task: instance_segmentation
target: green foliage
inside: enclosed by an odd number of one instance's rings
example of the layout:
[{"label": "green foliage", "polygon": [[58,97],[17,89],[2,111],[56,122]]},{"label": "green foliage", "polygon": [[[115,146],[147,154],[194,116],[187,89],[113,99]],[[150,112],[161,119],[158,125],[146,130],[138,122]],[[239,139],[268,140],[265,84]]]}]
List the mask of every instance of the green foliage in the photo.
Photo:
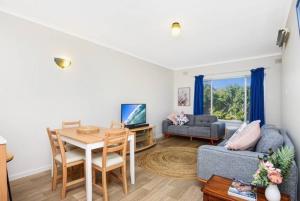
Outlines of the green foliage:
[{"label": "green foliage", "polygon": [[260,162],[259,166],[258,171],[259,169],[259,174],[255,175],[254,176],[254,180],[252,182],[253,185],[258,186],[264,187],[268,186],[270,182],[269,181],[268,176],[267,178],[268,172]]},{"label": "green foliage", "polygon": [[275,167],[275,169],[279,169],[282,178],[285,179],[289,176],[292,163],[292,162],[294,158],[294,150],[286,146],[279,149],[275,152],[272,152],[272,150],[270,150],[270,154],[269,156],[265,156],[262,158],[258,158],[261,160],[260,161],[257,172],[253,175],[254,179],[252,182],[253,185],[265,187],[269,185],[271,182],[268,177],[268,168],[263,164],[267,162],[273,164],[273,170],[271,167],[271,171],[273,171]]},{"label": "green foliage", "polygon": [[[245,115],[244,106],[244,100],[245,96],[244,87],[242,86],[236,85],[232,85],[225,88],[219,89],[212,89],[213,91],[213,112],[211,112],[219,118],[219,119],[232,120],[239,120],[244,121],[244,113]],[[211,90],[210,85],[211,84],[205,84],[204,87],[204,107],[205,113],[210,113]],[[249,106],[249,94],[247,97],[247,109]]]},{"label": "green foliage", "polygon": [[273,165],[281,170],[281,174],[284,179],[285,179],[289,176],[292,163],[292,162],[294,158],[294,150],[287,147],[282,147],[272,154],[269,158],[270,158],[270,162],[274,164]]}]

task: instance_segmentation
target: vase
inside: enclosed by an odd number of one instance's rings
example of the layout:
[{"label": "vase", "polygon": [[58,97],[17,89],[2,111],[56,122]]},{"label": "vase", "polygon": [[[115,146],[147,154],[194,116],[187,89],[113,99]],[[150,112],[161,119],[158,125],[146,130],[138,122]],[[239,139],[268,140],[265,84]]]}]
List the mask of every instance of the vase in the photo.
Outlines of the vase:
[{"label": "vase", "polygon": [[265,191],[265,196],[268,201],[280,201],[281,199],[281,195],[277,185],[273,184],[269,184]]}]

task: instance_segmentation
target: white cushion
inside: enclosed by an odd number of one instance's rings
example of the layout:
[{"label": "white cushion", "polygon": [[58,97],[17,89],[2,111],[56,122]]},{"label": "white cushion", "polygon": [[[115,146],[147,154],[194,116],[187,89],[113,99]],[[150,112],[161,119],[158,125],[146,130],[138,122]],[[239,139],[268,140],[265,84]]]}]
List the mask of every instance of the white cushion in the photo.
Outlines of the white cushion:
[{"label": "white cushion", "polygon": [[227,147],[228,143],[229,144],[237,138],[238,138],[239,134],[247,127],[247,123],[244,122],[239,128],[229,139],[225,144],[226,149]]},{"label": "white cushion", "polygon": [[[70,163],[82,160],[86,159],[85,158],[84,151],[79,149],[75,149],[70,151],[65,152],[66,162],[66,163]],[[61,155],[59,154],[58,153],[55,157],[55,160],[61,163],[62,163]]]},{"label": "white cushion", "polygon": [[[109,153],[107,156],[106,167],[108,167],[114,165],[119,164],[123,162],[123,157],[116,153]],[[102,154],[100,153],[98,153],[93,155],[92,163],[97,166],[102,167]]]},{"label": "white cushion", "polygon": [[246,150],[254,147],[261,136],[260,124],[260,120],[259,120],[251,122],[246,128],[245,128],[239,133],[236,136],[232,136],[235,138],[233,140],[229,140],[230,142],[225,146],[227,149],[236,150]]}]

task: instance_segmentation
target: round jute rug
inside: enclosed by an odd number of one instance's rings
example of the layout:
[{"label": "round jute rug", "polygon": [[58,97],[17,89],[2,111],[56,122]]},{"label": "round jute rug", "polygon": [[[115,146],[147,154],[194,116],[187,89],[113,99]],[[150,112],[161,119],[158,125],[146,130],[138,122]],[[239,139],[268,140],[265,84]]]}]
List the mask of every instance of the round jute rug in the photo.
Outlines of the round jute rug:
[{"label": "round jute rug", "polygon": [[197,153],[197,149],[188,147],[167,147],[162,149],[147,153],[139,158],[138,157],[137,162],[138,166],[157,174],[163,176],[167,176],[176,178],[181,179],[196,179],[196,164],[197,160],[196,157]]}]

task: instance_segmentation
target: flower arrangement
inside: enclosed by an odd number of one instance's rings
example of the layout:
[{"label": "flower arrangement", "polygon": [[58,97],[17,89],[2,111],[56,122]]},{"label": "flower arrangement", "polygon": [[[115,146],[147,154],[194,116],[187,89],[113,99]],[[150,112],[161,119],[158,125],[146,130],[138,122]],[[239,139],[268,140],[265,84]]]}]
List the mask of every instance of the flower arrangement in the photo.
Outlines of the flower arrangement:
[{"label": "flower arrangement", "polygon": [[263,158],[258,158],[260,159],[260,163],[259,164],[258,169],[254,175],[253,174],[254,179],[252,182],[253,185],[259,186],[266,187],[271,184],[273,184],[277,185],[282,183],[284,179],[285,179],[289,176],[290,170],[294,156],[294,150],[288,147],[283,147],[274,152],[271,149],[269,155],[264,155]]}]

